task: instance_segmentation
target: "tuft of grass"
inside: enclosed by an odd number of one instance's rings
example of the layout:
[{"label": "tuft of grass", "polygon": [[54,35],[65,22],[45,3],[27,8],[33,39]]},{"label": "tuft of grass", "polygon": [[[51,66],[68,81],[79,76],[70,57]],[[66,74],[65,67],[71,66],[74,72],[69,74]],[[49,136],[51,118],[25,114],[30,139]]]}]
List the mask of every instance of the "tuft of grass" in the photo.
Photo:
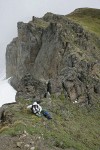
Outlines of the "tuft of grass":
[{"label": "tuft of grass", "polygon": [[1,134],[8,135],[15,136],[19,134],[23,133],[24,130],[26,125],[25,126],[24,122],[20,121],[16,121],[13,125],[7,126],[1,129],[0,132]]},{"label": "tuft of grass", "polygon": [[86,8],[80,8],[82,9],[77,9],[73,12],[70,14],[64,17],[70,18],[68,19],[71,19],[77,23],[78,23],[83,26],[83,27],[91,32],[97,34],[95,35],[100,36],[100,9]]},{"label": "tuft of grass", "polygon": [[36,27],[46,29],[44,28],[48,27],[49,23],[39,18],[40,19],[36,18],[35,19],[33,23],[31,20],[30,24],[34,24]]}]

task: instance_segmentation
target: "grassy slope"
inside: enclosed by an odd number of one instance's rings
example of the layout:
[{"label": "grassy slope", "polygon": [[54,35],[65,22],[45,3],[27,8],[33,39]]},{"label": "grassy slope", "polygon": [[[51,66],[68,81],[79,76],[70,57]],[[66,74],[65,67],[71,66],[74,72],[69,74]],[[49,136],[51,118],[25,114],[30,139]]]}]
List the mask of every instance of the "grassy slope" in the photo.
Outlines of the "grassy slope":
[{"label": "grassy slope", "polygon": [[[44,138],[49,147],[45,150],[48,150],[50,146],[54,149],[56,147],[64,149],[71,147],[76,149],[74,150],[98,150],[100,147],[99,138],[100,132],[99,128],[100,122],[100,112],[99,105],[98,103],[93,106],[88,106],[88,108],[84,107],[80,108],[77,104],[72,104],[66,100],[62,96],[57,99],[53,97],[51,101],[52,102],[48,101],[44,100],[44,101],[41,105],[52,113],[53,117],[53,119],[49,121],[45,118],[44,117],[38,118],[38,117],[31,114],[31,112],[26,110],[26,106],[32,101],[27,100],[29,101],[20,100],[20,103],[17,105],[13,105],[9,106],[9,111],[11,112],[13,121],[12,124],[4,124],[0,129],[0,135],[9,134],[7,135],[15,136],[19,134],[23,134],[24,130],[25,130],[30,134],[34,136],[37,136]],[[90,9],[78,9],[78,10],[65,17],[67,17],[82,25],[83,26],[88,30],[95,33],[96,35],[100,36],[100,10]],[[45,27],[45,23],[43,21],[40,26]],[[97,95],[94,100],[99,100]],[[50,103],[52,104],[50,107]]]},{"label": "grassy slope", "polygon": [[70,14],[65,17],[67,17],[73,20],[83,26],[83,27],[91,32],[93,32],[97,35],[100,36],[100,9],[85,8],[80,8],[82,9],[78,9],[73,12]]},{"label": "grassy slope", "polygon": [[[40,117],[40,118],[36,116],[31,114],[31,112],[26,110],[26,106],[32,102],[22,100],[19,104],[14,106],[10,106],[10,111],[14,114],[13,123],[10,125],[5,124],[2,129],[1,127],[0,134],[2,135],[7,134],[13,136],[19,135],[23,133],[25,129],[29,134],[35,136],[33,137],[38,136],[44,139],[48,146],[47,150],[51,147],[51,148],[55,149],[55,147],[65,149],[71,147],[71,148],[75,148],[75,150],[95,150],[99,149],[100,145],[99,140],[99,119],[100,121],[99,114],[99,108],[97,106],[91,109],[91,107],[85,108],[86,107],[81,108],[76,104],[72,104],[66,100],[62,96],[57,99],[53,97],[51,101],[45,100],[44,101],[41,105],[48,109],[52,114],[53,115],[53,119],[52,120],[48,120],[44,117]],[[52,106],[51,108],[50,104],[51,102]]]}]

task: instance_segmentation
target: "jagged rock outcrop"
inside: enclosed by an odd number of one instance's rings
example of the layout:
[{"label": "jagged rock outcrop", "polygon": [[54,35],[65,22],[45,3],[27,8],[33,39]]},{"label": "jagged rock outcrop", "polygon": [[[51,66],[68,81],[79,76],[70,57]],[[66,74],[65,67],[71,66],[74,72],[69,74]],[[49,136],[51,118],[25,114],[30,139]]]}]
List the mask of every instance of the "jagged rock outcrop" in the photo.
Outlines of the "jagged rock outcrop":
[{"label": "jagged rock outcrop", "polygon": [[[52,90],[51,88],[52,93],[58,93],[58,95],[64,92],[65,96],[69,98],[72,102],[76,100],[81,103],[85,102],[89,104],[93,101],[94,94],[100,95],[100,38],[94,34],[87,31],[80,25],[76,23],[69,19],[65,16],[56,15],[51,13],[47,13],[43,18],[37,18],[33,17],[31,22],[27,23],[19,22],[18,25],[18,37],[13,40],[7,47],[6,56],[6,68],[7,77],[13,76],[12,85],[18,90],[17,97],[23,96],[27,98],[30,97],[39,95],[40,97],[44,95],[47,91],[47,87],[46,82],[51,81]],[[23,84],[25,84],[27,73],[31,74],[27,77],[27,86]]]},{"label": "jagged rock outcrop", "polygon": [[19,85],[18,90],[16,97],[20,97],[21,98],[22,97],[23,99],[23,97],[27,99],[30,97],[35,98],[44,98],[45,93],[47,92],[46,88],[46,84],[42,82],[41,82],[38,80],[34,78],[33,77],[33,76],[29,74],[25,74],[27,75],[23,76],[21,80]]}]

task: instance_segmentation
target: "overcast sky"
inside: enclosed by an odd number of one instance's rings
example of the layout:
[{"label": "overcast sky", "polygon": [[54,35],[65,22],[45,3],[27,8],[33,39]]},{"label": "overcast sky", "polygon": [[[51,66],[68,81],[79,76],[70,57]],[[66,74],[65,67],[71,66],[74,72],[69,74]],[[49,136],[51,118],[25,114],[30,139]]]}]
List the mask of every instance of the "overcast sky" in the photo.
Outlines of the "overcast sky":
[{"label": "overcast sky", "polygon": [[100,9],[100,0],[0,0],[0,68],[1,70],[3,65],[4,67],[4,60],[6,48],[7,44],[15,37],[17,36],[17,22],[19,21],[28,22],[30,19],[31,21],[32,16],[41,17],[47,12],[52,12],[58,14],[67,14],[73,11],[74,9],[83,7],[98,8]]}]

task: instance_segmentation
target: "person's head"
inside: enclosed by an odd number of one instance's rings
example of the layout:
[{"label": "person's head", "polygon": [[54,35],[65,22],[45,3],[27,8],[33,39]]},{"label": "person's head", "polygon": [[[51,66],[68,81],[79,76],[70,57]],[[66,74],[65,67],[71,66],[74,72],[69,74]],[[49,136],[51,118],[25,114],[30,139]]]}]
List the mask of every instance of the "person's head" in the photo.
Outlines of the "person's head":
[{"label": "person's head", "polygon": [[35,108],[38,106],[37,102],[34,102],[33,104],[33,108],[34,106]]},{"label": "person's head", "polygon": [[33,105],[34,108],[37,108],[37,105]]},{"label": "person's head", "polygon": [[34,102],[33,105],[38,105],[37,102]]}]

